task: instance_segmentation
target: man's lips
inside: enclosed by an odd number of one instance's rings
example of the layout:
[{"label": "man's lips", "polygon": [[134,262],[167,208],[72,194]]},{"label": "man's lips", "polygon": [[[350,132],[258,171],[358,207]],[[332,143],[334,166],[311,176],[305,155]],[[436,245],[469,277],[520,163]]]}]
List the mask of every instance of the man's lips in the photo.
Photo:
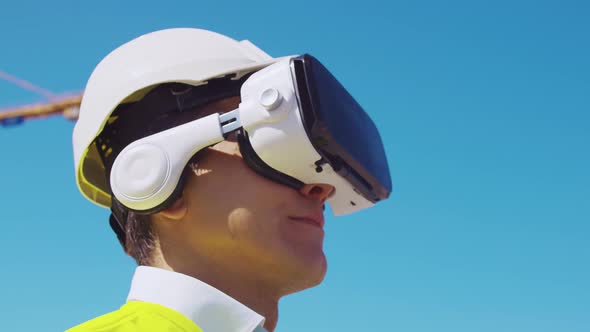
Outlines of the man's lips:
[{"label": "man's lips", "polygon": [[322,228],[324,227],[325,221],[323,214],[323,213],[319,212],[321,213],[316,213],[303,216],[292,216],[288,218],[290,219],[298,222],[302,222],[314,225],[315,226]]}]

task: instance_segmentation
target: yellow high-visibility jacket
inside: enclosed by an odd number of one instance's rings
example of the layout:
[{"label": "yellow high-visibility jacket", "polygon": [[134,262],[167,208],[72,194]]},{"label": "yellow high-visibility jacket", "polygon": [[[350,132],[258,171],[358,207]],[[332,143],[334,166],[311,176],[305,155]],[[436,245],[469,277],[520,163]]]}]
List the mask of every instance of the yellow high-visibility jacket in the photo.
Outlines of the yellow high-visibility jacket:
[{"label": "yellow high-visibility jacket", "polygon": [[66,331],[67,332],[151,332],[203,332],[193,321],[181,314],[169,308],[153,303],[135,301],[131,301],[123,305],[120,309],[93,319]]}]

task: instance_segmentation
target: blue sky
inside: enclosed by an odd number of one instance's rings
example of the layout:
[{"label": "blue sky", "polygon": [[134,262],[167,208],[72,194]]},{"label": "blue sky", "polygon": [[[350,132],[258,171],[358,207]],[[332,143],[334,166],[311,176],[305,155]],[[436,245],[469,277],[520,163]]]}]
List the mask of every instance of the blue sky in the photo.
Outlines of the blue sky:
[{"label": "blue sky", "polygon": [[[590,331],[590,174],[590,41],[590,5],[585,1],[302,1],[292,2],[263,1],[253,2],[202,1],[138,2],[6,2],[0,8],[0,69],[56,92],[81,90],[97,62],[115,47],[143,33],[167,27],[201,27],[251,41],[274,56],[308,52],[318,57],[364,106],[381,131],[391,169],[394,190],[390,199],[367,211],[343,217],[327,216],[326,249],[330,272],[321,286],[285,298],[281,303],[278,331],[547,331]],[[108,212],[85,201],[75,188],[70,134],[74,124],[58,117],[0,130],[2,228],[0,246],[3,257],[0,309],[4,331],[60,331],[118,307],[125,301],[134,262],[123,254],[107,223]],[[0,81],[0,108],[38,101],[42,98]]]}]

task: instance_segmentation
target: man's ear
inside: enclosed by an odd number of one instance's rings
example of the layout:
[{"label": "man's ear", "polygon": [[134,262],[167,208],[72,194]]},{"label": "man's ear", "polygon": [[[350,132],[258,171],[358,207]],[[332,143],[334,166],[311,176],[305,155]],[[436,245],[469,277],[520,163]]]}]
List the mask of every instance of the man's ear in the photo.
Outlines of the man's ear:
[{"label": "man's ear", "polygon": [[185,201],[183,197],[181,196],[169,207],[157,213],[166,219],[175,220],[179,220],[183,218],[187,213],[188,209]]}]

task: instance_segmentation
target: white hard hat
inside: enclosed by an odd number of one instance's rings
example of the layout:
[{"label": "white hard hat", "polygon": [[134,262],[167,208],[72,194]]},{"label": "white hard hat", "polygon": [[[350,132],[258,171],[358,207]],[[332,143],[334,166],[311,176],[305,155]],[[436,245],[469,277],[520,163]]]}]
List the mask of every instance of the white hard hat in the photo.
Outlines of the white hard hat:
[{"label": "white hard hat", "polygon": [[246,40],[240,42],[225,36],[210,31],[186,28],[162,30],[144,35],[121,46],[105,57],[97,66],[88,81],[81,104],[79,118],[73,132],[73,143],[76,179],[79,189],[86,198],[103,207],[111,207],[111,197],[105,168],[94,142],[102,130],[112,113],[119,104],[138,100],[150,88],[162,83],[177,82],[195,85],[200,85],[210,79],[234,73],[238,77],[271,64],[279,60],[273,58]]}]

